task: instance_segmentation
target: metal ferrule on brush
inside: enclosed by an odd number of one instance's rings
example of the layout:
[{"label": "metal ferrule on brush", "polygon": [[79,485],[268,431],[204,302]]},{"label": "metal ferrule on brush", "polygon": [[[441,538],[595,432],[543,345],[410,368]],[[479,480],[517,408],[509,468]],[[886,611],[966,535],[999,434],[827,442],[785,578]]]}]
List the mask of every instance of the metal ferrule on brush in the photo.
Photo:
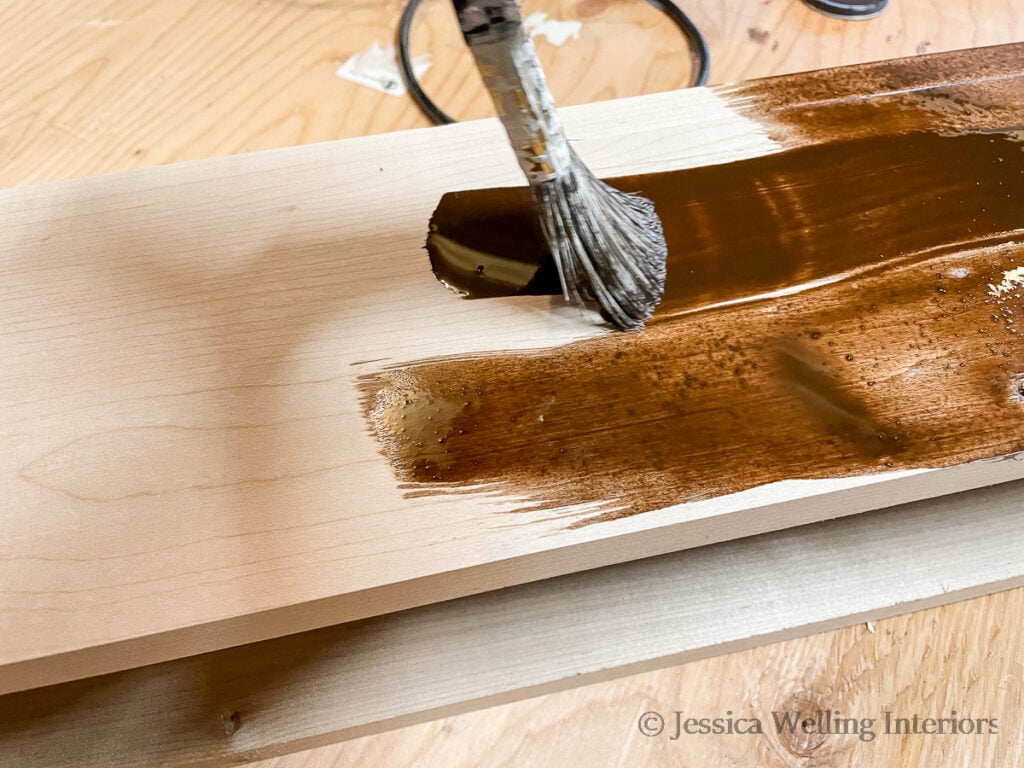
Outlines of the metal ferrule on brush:
[{"label": "metal ferrule on brush", "polygon": [[461,3],[457,0],[456,5],[464,38],[472,50],[477,66],[494,101],[498,115],[505,128],[521,166],[530,183],[539,183],[556,178],[567,169],[572,160],[571,151],[562,133],[561,126],[531,39],[524,31],[518,4],[505,0],[467,0]]}]

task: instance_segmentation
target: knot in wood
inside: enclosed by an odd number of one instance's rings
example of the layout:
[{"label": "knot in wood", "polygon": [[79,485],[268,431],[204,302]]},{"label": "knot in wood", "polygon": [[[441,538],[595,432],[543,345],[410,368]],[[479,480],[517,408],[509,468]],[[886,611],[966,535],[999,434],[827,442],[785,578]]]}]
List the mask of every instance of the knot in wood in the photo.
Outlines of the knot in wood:
[{"label": "knot in wood", "polygon": [[805,690],[794,693],[778,706],[775,715],[780,744],[788,752],[799,757],[809,757],[823,745],[829,735],[829,729],[824,726],[831,709],[829,702],[823,695]]},{"label": "knot in wood", "polygon": [[234,735],[241,726],[242,722],[241,712],[236,711],[221,715],[221,722],[223,729],[225,735],[230,737]]}]

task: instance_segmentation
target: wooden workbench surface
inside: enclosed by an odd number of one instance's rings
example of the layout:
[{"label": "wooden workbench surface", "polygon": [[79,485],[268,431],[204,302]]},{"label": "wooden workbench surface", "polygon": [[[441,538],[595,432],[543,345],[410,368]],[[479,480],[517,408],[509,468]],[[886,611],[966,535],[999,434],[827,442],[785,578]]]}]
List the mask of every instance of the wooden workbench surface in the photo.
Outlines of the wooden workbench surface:
[{"label": "wooden workbench surface", "polygon": [[[168,162],[418,126],[425,122],[408,100],[343,81],[334,72],[350,55],[391,40],[402,4],[354,0],[331,2],[187,3],[69,2],[42,5],[21,1],[2,8],[5,74],[0,80],[0,141],[6,150],[0,185],[10,186]],[[438,764],[455,764],[453,755],[495,755],[500,744],[511,761],[542,765],[539,756],[557,751],[560,762],[593,762],[613,749],[624,765],[658,757],[667,765],[690,755],[718,755],[723,766],[745,762],[729,737],[703,737],[689,754],[662,740],[643,740],[634,724],[644,708],[726,710],[756,683],[761,696],[780,699],[795,693],[828,700],[838,690],[856,689],[864,710],[877,710],[899,699],[901,711],[931,712],[958,693],[976,716],[997,716],[1006,726],[995,749],[994,740],[916,738],[901,742],[902,758],[941,764],[991,764],[994,755],[1018,761],[1021,749],[1006,746],[1022,714],[1020,701],[1004,694],[1020,681],[1020,636],[1001,629],[1007,617],[1022,613],[1019,590],[881,624],[753,651],[375,737],[277,761],[276,768],[344,764],[425,764],[414,756],[429,747]],[[899,0],[877,21],[853,24],[823,19],[793,0],[761,2],[690,3],[695,21],[708,33],[714,57],[712,82],[1024,39],[1024,15],[1008,1],[947,3],[941,9],[924,0]],[[523,3],[528,13],[540,7],[554,19],[583,19],[582,35],[559,48],[540,42],[559,102],[567,104],[677,87],[686,79],[686,65],[674,32],[638,2]],[[484,115],[487,105],[469,72],[442,3],[425,1],[413,53],[431,52],[434,62],[423,81],[459,117]],[[631,56],[622,58],[613,48],[640,30],[655,42],[647,47],[629,44]],[[859,750],[861,761],[897,755],[895,742],[877,743],[879,751]],[[798,764],[795,750],[770,757],[781,765]],[[691,693],[707,680],[715,681],[715,696]],[[782,671],[762,676],[762,664]],[[841,765],[855,757],[834,754]]]}]

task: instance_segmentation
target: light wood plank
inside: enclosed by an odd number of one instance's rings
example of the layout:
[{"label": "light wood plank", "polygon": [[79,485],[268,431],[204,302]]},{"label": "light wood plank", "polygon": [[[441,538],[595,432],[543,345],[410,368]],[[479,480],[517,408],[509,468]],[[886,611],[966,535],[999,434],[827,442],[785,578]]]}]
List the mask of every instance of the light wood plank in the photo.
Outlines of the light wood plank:
[{"label": "light wood plank", "polygon": [[[0,143],[5,151],[0,187],[424,126],[426,122],[410,100],[378,92],[338,78],[334,72],[351,55],[393,40],[404,0],[339,0],[335,2],[209,2],[174,0],[10,0],[0,9],[5,53],[0,80]],[[899,0],[876,20],[854,24],[826,18],[796,0],[692,0],[684,6],[707,36],[713,55],[713,84],[868,61],[1024,40],[1024,23],[1013,0]],[[569,105],[678,88],[688,83],[687,59],[678,32],[641,0],[523,0],[525,12],[544,12],[554,19],[582,20],[581,36],[558,47],[537,38],[559,104]],[[423,78],[427,89],[460,118],[488,115],[488,103],[456,32],[448,0],[424,0],[413,35],[413,53],[430,55],[434,64]]]},{"label": "light wood plank", "polygon": [[[0,691],[15,690],[248,642],[541,578],[1022,477],[1024,461],[979,462],[938,470],[775,485],[574,530],[547,511],[523,512],[521,499],[474,494],[407,498],[368,428],[357,391],[357,377],[387,362],[486,350],[550,346],[604,333],[572,308],[552,311],[545,297],[460,303],[438,288],[420,253],[424,224],[441,193],[456,186],[506,184],[516,177],[515,165],[492,162],[502,139],[494,121],[388,135],[10,191],[0,194],[6,225],[0,241],[5,277],[1,299],[8,365],[0,380],[5,403],[2,430],[9,447],[2,460],[6,540],[0,543],[0,581],[6,588],[0,622]],[[733,98],[749,114],[751,97],[695,90],[567,110],[566,120],[586,159],[603,175],[714,162],[777,151],[764,129],[731,106]]]},{"label": "light wood plank", "polygon": [[[278,640],[0,698],[0,764],[30,768],[68,763],[78,766],[222,765],[265,757],[624,675],[937,605],[1024,584],[1024,511],[1019,504],[1021,484],[1005,484],[908,506],[692,550],[430,606]],[[745,697],[744,683],[712,679],[720,701],[765,718],[785,701]],[[823,663],[816,659],[803,688],[792,690],[855,712],[865,701],[847,689],[831,689],[811,672]],[[654,702],[640,696],[616,731],[620,742],[642,738],[632,729],[644,709],[690,709],[685,701]],[[986,699],[994,707],[1010,702],[1021,683],[1010,680],[1006,696]],[[964,700],[944,697],[928,702],[940,713]],[[832,750],[852,748],[855,739],[835,739]],[[769,672],[765,691],[781,697]],[[996,744],[992,754],[1007,754],[1004,744]]]},{"label": "light wood plank", "polygon": [[[665,766],[692,765],[739,768],[754,764],[767,768],[821,764],[843,768],[867,765],[992,766],[1018,768],[1024,764],[1024,731],[1017,726],[1024,714],[1024,691],[1019,660],[1024,638],[1024,624],[1006,619],[1024,614],[1024,588],[977,599],[646,673],[468,713],[252,764],[252,768],[337,768],[372,765],[394,768],[512,768],[526,764],[538,768],[561,768],[566,765]],[[698,734],[673,739],[676,710],[685,717],[760,718],[771,725],[771,713],[798,705],[813,718],[819,709],[839,710],[843,717],[874,718],[875,739],[839,734],[801,739],[769,730],[763,735]],[[885,734],[886,711],[898,716],[949,717],[954,710],[960,717],[997,718],[998,730],[982,735]],[[650,710],[665,716],[667,730],[657,737],[639,733],[640,715]]]},{"label": "light wood plank", "polygon": [[[285,3],[227,4],[161,2],[105,3],[15,0],[5,5],[3,35],[9,65],[15,52],[37,67],[12,66],[0,81],[0,142],[7,151],[0,184],[11,185],[356,134],[416,126],[421,120],[409,103],[326,76],[348,55],[391,36],[398,4],[373,3],[372,14],[364,14],[360,0],[345,0],[322,11]],[[910,710],[967,678],[976,711],[998,710],[1010,721],[1021,719],[999,699],[1024,700],[1008,683],[1021,678],[1012,662],[1020,646],[1004,619],[1021,613],[1019,590],[889,621],[873,637],[860,628],[790,642],[781,647],[732,655],[394,732],[295,758],[303,768],[325,765],[477,765],[485,755],[489,764],[543,764],[551,754],[595,765],[620,752],[624,764],[675,764],[687,754],[694,763],[713,764],[740,750],[732,764],[749,764],[749,744],[726,737],[685,746],[619,738],[641,695],[672,704],[684,690],[686,706],[701,707],[709,680],[753,679],[768,700],[795,684],[790,677],[766,678],[757,671],[779,665],[801,678],[795,683],[818,691],[817,683],[897,699]],[[1024,18],[1012,2],[899,0],[879,20],[852,24],[827,21],[794,0],[690,2],[687,6],[711,37],[715,60],[711,80],[719,82],[838,64],[1022,39]],[[561,103],[579,103],[574,90],[608,86],[611,96],[629,95],[652,73],[635,70],[641,57],[601,56],[588,60],[585,73],[576,63],[577,40],[557,49],[539,42]],[[995,741],[918,739],[907,751],[927,763],[1018,765],[1024,748],[1009,735]],[[434,2],[426,0],[416,39],[417,50],[432,52],[436,64],[426,77],[431,88],[447,88],[446,79],[473,89],[435,37]],[[242,27],[267,26],[273,33],[238,49],[238,57],[212,60],[204,52]],[[877,741],[861,751],[873,764],[897,763],[902,742]],[[81,18],[98,24],[71,27],[59,54],[68,67],[51,66],[50,39]],[[161,31],[141,48],[132,48],[142,24]],[[850,659],[843,681],[833,682],[833,659]],[[652,39],[664,59],[677,55],[675,37],[664,46]],[[875,657],[861,650],[881,637],[887,641]],[[736,701],[727,687],[713,705],[732,706]],[[542,3],[555,16],[570,17],[557,1]],[[105,81],[88,62],[102,53]],[[319,38],[307,28],[328,24],[330,32]],[[89,109],[67,93],[88,93]],[[683,72],[666,65],[660,71],[682,80]],[[244,107],[254,99],[263,101],[255,114]],[[808,658],[805,676],[793,658]],[[585,23],[582,46],[595,28]],[[108,10],[114,19],[86,16]],[[604,50],[615,54],[617,37]],[[951,663],[964,670],[951,677]],[[1007,744],[1002,754],[986,751]],[[608,65],[623,77],[609,77]],[[137,144],[127,137],[149,137]]]}]

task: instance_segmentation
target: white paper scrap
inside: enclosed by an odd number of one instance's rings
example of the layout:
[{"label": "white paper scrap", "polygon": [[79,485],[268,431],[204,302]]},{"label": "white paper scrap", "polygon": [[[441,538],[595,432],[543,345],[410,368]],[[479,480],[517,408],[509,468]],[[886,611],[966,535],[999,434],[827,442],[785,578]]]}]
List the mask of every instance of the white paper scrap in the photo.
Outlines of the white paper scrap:
[{"label": "white paper scrap", "polygon": [[[404,96],[407,90],[400,74],[395,46],[391,45],[382,47],[374,41],[369,48],[352,56],[341,65],[336,72],[337,76],[355,83],[395,96]],[[414,72],[417,78],[421,77],[430,67],[432,63],[429,53],[414,57],[412,63]]]},{"label": "white paper scrap", "polygon": [[570,39],[578,39],[582,25],[582,21],[570,20],[559,20],[549,19],[546,13],[537,12],[530,15],[522,22],[525,30],[531,37],[541,35],[545,37],[550,44],[559,47]]}]

